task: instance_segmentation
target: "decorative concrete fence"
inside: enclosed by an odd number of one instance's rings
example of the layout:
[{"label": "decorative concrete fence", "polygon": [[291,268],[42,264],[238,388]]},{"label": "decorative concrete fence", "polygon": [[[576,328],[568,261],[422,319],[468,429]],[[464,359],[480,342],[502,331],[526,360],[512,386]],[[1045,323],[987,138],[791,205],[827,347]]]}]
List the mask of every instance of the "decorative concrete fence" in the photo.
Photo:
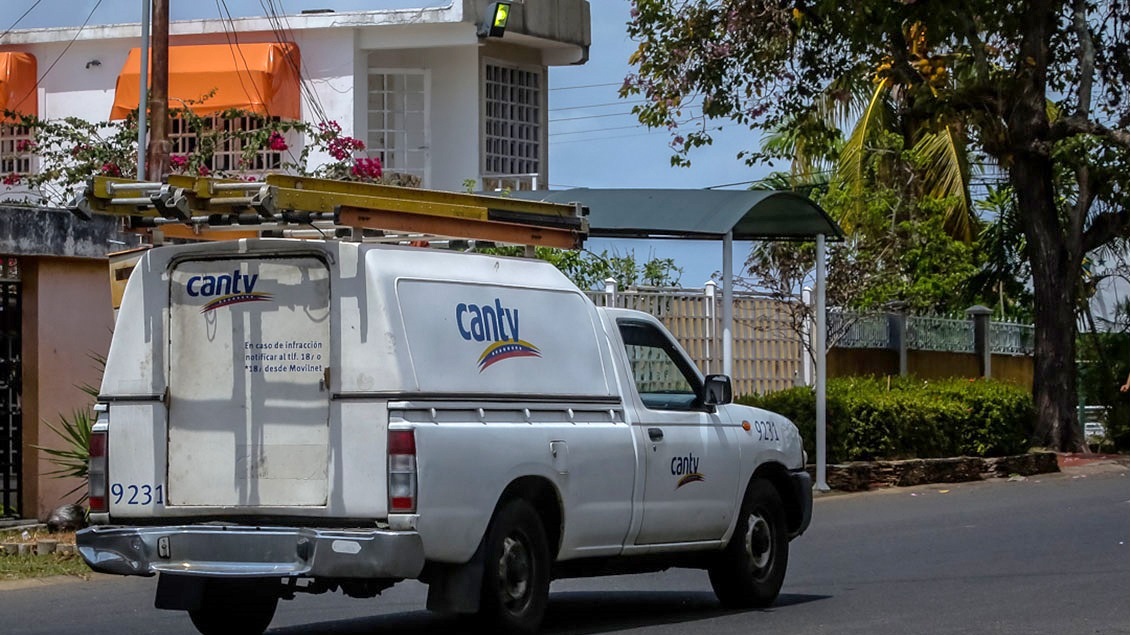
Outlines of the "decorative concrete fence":
[{"label": "decorative concrete fence", "polygon": [[[828,373],[830,377],[856,375],[912,375],[924,378],[988,376],[1025,385],[1032,383],[1033,327],[1022,323],[990,321],[990,309],[972,306],[965,318],[910,315],[897,307],[886,313],[865,313],[832,309],[828,313]],[[771,392],[797,385],[813,385],[813,370],[807,347],[802,344],[811,338],[811,325],[803,319],[805,306],[751,293],[734,293],[733,378],[736,395]],[[605,290],[586,292],[597,305],[646,311],[664,323],[703,373],[721,372],[722,294],[713,281],[700,288],[640,288],[618,289],[614,280],[607,280]]]}]

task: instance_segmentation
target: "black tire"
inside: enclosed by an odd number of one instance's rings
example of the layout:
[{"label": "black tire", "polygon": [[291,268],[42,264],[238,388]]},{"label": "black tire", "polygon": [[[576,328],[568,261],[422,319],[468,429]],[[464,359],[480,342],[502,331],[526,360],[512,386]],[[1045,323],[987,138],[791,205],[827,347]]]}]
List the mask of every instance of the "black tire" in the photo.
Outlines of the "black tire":
[{"label": "black tire", "polygon": [[505,503],[492,520],[486,536],[484,570],[478,621],[484,632],[526,635],[536,633],[543,619],[548,602],[550,575],[550,556],[542,521],[528,502],[516,499]]},{"label": "black tire", "polygon": [[279,596],[272,587],[273,582],[257,581],[209,581],[203,587],[200,608],[188,610],[191,621],[202,635],[260,635],[268,628],[276,609]]},{"label": "black tire", "polygon": [[788,542],[783,505],[779,494],[773,485],[763,480],[754,480],[749,486],[745,495],[734,534],[719,558],[707,569],[715,594],[724,607],[733,609],[762,608],[770,606],[778,596],[783,583],[788,561]]}]

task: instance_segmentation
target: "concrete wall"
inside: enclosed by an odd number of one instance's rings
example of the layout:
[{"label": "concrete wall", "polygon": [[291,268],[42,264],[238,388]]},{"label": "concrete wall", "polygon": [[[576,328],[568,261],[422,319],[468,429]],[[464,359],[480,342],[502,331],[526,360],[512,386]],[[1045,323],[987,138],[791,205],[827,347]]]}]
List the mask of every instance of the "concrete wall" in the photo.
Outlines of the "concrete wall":
[{"label": "concrete wall", "polygon": [[[828,377],[871,375],[880,376],[899,374],[899,359],[897,351],[878,349],[857,349],[835,348],[828,355]],[[908,350],[908,374],[924,379],[936,379],[954,377],[970,378],[980,376],[977,356],[971,353],[957,353]],[[1032,385],[1033,371],[1033,360],[1031,356],[991,355],[991,378],[1009,382],[1028,388]]]},{"label": "concrete wall", "polygon": [[45,519],[52,509],[64,503],[76,502],[83,493],[66,494],[80,482],[72,479],[61,479],[45,475],[56,468],[34,446],[66,448],[57,434],[50,430],[48,423],[58,426],[60,415],[69,415],[77,409],[89,412],[93,400],[76,386],[85,384],[98,385],[101,371],[89,355],[106,355],[113,327],[107,264],[104,259],[30,257],[20,259],[23,331],[22,352],[22,428],[24,447],[22,478],[24,508],[21,516]]},{"label": "concrete wall", "polygon": [[[480,177],[483,130],[480,112],[481,62],[488,46],[497,60],[541,66],[585,63],[591,38],[589,4],[584,0],[546,0],[513,7],[507,39],[488,43],[476,37],[476,24],[487,1],[458,0],[449,8],[380,12],[365,12],[290,17],[288,35],[300,48],[306,87],[327,119],[339,122],[345,135],[366,139],[367,58],[372,50],[389,54],[389,67],[428,69],[431,83],[431,165],[427,188],[461,190],[465,179]],[[39,116],[48,120],[71,116],[93,121],[107,121],[113,103],[116,81],[130,49],[139,46],[136,25],[91,26],[76,36],[66,29],[12,32],[0,50],[26,51],[36,55],[41,75],[69,44],[70,48],[39,86]],[[223,32],[217,20],[178,22],[171,24],[171,45],[248,43],[277,41],[264,19],[237,19],[238,37]],[[302,117],[313,124],[322,118],[310,100],[303,98]],[[311,169],[331,159],[317,152],[308,158]]]},{"label": "concrete wall", "polygon": [[90,356],[107,354],[113,325],[107,253],[136,242],[136,237],[119,232],[117,219],[100,215],[89,221],[80,220],[67,211],[42,208],[0,207],[0,256],[19,259],[22,312],[21,390],[23,455],[22,478],[24,516],[45,519],[52,509],[65,502],[74,502],[81,493],[65,496],[78,483],[45,475],[56,468],[34,446],[61,447],[61,439],[46,424],[58,425],[60,415],[69,415],[76,409],[89,410],[92,400],[76,386],[98,384],[101,372]]}]

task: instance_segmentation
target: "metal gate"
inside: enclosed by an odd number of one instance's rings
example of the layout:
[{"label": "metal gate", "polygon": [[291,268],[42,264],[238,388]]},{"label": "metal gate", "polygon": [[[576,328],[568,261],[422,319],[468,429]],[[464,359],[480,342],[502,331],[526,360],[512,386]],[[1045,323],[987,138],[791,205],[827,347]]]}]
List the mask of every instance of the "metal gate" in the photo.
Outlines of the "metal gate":
[{"label": "metal gate", "polygon": [[21,465],[21,408],[20,401],[21,379],[21,306],[18,262],[13,258],[0,259],[0,518],[7,516],[19,516],[22,506],[22,495],[20,479]]}]

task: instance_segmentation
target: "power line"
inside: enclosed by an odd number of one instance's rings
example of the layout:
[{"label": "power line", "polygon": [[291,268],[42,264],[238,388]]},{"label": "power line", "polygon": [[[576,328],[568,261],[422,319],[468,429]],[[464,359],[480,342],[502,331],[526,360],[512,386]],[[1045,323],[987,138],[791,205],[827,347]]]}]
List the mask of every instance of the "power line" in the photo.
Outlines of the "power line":
[{"label": "power line", "polygon": [[547,136],[551,137],[570,135],[592,133],[598,132],[631,129],[635,129],[640,127],[640,123],[636,125],[608,127],[584,130],[568,131],[565,132],[551,133]]},{"label": "power line", "polygon": [[42,2],[42,0],[37,0],[12,23],[0,36],[0,40],[7,36],[24,18]]},{"label": "power line", "polygon": [[21,103],[34,93],[38,88],[40,84],[69,50],[89,23],[92,17],[102,3],[102,0],[98,0],[84,21],[78,29],[75,34],[60,53],[49,66],[43,74],[39,76],[34,86],[15,103],[17,104]]},{"label": "power line", "polygon": [[567,121],[587,120],[588,119],[604,118],[622,116],[630,116],[635,113],[630,112],[620,112],[616,113],[613,113],[597,115],[591,115],[576,117],[549,119],[549,123],[553,123]]},{"label": "power line", "polygon": [[[299,77],[299,88],[316,118],[323,124],[329,124],[329,120],[324,107],[317,92],[303,80],[312,81],[304,70],[301,60],[297,63],[291,56],[287,56],[288,63]],[[260,0],[260,4],[267,14],[267,18],[272,27],[272,31],[276,40],[281,44],[285,44],[295,39],[284,10],[281,18],[274,4],[274,0],[269,0],[264,5],[264,0]]]},{"label": "power line", "polygon": [[550,88],[551,91],[556,91],[571,90],[592,88],[596,87],[619,86],[623,85],[623,82],[612,82],[608,83],[603,83],[583,85]]},{"label": "power line", "polygon": [[648,100],[640,100],[630,101],[622,100],[617,102],[611,102],[598,104],[594,104],[574,106],[567,106],[547,109],[549,112],[553,112],[603,107],[639,104],[646,103]]}]

